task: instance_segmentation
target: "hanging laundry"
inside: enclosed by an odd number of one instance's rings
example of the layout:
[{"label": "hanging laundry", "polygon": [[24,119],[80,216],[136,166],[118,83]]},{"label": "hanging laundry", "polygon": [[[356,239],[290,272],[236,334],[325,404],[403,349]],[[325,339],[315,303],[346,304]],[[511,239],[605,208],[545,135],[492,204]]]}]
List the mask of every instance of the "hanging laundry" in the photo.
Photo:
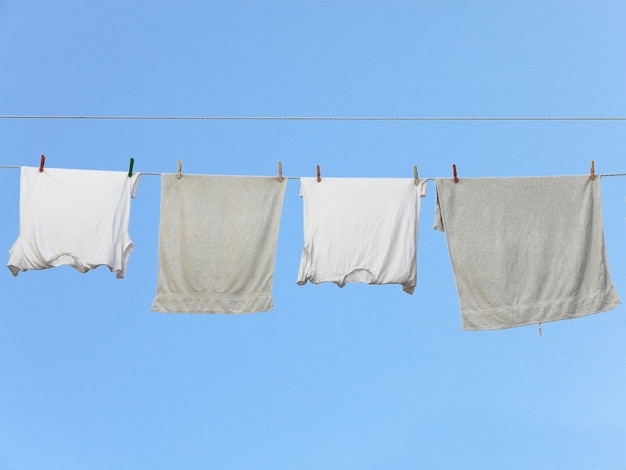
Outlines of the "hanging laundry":
[{"label": "hanging laundry", "polygon": [[416,287],[417,273],[417,240],[421,197],[426,195],[426,180],[420,180],[418,184],[411,178],[323,178],[320,183],[314,178],[301,178],[301,189],[300,194],[303,199],[304,241],[297,283],[302,286],[308,281],[313,283],[334,282],[341,287],[350,282],[359,282],[371,284],[401,284],[404,291],[411,295]]},{"label": "hanging laundry", "polygon": [[273,309],[272,285],[279,226],[287,179],[281,183],[270,177],[184,175],[180,178],[173,174],[163,174],[161,178],[161,199],[159,241],[158,288],[151,310],[166,313],[228,313],[235,314],[267,311]]},{"label": "hanging laundry", "polygon": [[125,277],[127,261],[134,247],[128,232],[131,200],[135,195],[141,173],[134,173],[130,178],[127,172],[46,168],[41,172],[38,168],[22,167],[20,183],[20,219],[19,236],[10,251],[8,267],[15,277],[21,271],[46,269],[62,265],[68,265],[83,273],[102,265],[106,266],[120,278]]},{"label": "hanging laundry", "polygon": [[459,298],[463,330],[484,330],[501,329],[580,317],[609,310],[620,303],[610,277],[605,250],[599,177],[592,181],[587,175],[561,177],[489,178],[460,179],[457,184],[451,179],[436,179],[437,201],[434,228],[445,233]]}]

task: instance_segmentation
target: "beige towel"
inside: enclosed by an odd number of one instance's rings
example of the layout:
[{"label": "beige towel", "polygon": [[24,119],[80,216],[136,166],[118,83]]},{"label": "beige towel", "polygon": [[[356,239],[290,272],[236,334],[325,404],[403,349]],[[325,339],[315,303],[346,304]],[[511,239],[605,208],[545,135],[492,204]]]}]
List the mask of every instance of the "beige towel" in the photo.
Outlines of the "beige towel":
[{"label": "beige towel", "polygon": [[164,174],[161,178],[162,188],[160,218],[158,287],[151,310],[168,313],[247,313],[273,310],[272,286],[277,239],[287,179],[280,183],[273,177],[183,175],[179,180],[174,174]]},{"label": "beige towel", "polygon": [[610,278],[605,251],[599,177],[592,181],[588,176],[563,177],[485,178],[460,179],[456,185],[452,179],[436,179],[437,199],[435,229],[445,231],[460,303],[463,330],[492,330],[580,317],[612,309],[620,303]]}]

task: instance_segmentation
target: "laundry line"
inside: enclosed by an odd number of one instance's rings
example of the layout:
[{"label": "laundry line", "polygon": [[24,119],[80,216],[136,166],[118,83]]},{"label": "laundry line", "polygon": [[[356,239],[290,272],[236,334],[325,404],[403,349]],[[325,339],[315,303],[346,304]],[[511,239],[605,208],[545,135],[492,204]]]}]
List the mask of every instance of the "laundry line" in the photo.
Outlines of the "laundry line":
[{"label": "laundry line", "polygon": [[90,115],[0,115],[0,119],[15,120],[133,120],[187,121],[626,121],[626,117],[616,116],[612,117],[608,116],[530,116],[526,117],[514,116],[401,116],[275,116],[174,116]]},{"label": "laundry line", "polygon": [[[158,176],[175,174],[177,173],[171,172],[139,172],[143,175],[150,176]],[[626,176],[626,173],[603,173],[601,174],[595,174],[595,176],[604,177],[621,177]],[[12,165],[0,165],[0,169],[21,169],[24,165],[20,166]],[[305,176],[283,176],[284,179],[291,180],[300,180],[301,178],[305,178]],[[428,181],[433,181],[438,178],[431,177],[426,178],[419,178]],[[312,176],[306,176],[306,178],[311,177],[317,177],[314,175]],[[184,177],[184,173],[180,175]],[[439,177],[442,178],[449,178],[447,177]]]}]

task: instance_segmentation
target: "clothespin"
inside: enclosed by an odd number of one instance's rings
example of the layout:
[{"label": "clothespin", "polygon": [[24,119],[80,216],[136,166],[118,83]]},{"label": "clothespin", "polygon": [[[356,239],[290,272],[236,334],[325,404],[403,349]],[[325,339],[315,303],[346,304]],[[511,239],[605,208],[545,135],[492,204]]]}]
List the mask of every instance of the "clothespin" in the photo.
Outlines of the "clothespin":
[{"label": "clothespin", "polygon": [[279,161],[278,164],[278,181],[281,182],[283,181],[282,168],[282,162]]},{"label": "clothespin", "polygon": [[134,158],[130,158],[130,164],[129,168],[128,177],[132,177],[133,171],[134,162]]},{"label": "clothespin", "polygon": [[320,167],[321,166],[317,165],[317,182],[321,182],[321,178]]},{"label": "clothespin", "polygon": [[453,169],[453,173],[454,181],[456,183],[458,183],[459,179],[458,180],[456,165],[454,164],[452,165]]},{"label": "clothespin", "polygon": [[182,168],[182,164],[181,160],[178,160],[177,163],[177,178],[180,179],[181,179],[182,175],[181,172]]},{"label": "clothespin", "polygon": [[43,172],[44,169],[45,157],[42,153],[41,157],[40,162],[39,172]]},{"label": "clothespin", "polygon": [[414,182],[417,187],[418,185],[418,172],[417,167],[415,164],[413,167],[414,178]]},{"label": "clothespin", "polygon": [[590,178],[591,180],[595,180],[595,167],[594,169],[595,164],[594,160],[591,161]]}]

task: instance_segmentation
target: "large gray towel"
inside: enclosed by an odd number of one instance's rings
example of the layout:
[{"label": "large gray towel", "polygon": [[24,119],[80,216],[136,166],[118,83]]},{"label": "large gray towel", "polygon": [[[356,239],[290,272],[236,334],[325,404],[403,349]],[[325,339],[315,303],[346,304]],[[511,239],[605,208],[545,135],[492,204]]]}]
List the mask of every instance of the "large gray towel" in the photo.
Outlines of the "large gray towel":
[{"label": "large gray towel", "polygon": [[160,217],[158,287],[151,310],[168,313],[247,313],[273,310],[272,287],[277,239],[287,179],[280,183],[273,177],[184,175],[179,179],[173,174],[165,174],[160,178],[162,187]]},{"label": "large gray towel", "polygon": [[468,330],[482,330],[499,329],[580,317],[612,309],[620,303],[611,281],[606,258],[601,207],[600,178],[591,181],[588,175],[563,177],[481,178],[460,179],[456,185],[452,179],[436,179],[437,203],[434,228],[445,232],[457,288],[462,316],[462,328]]}]

